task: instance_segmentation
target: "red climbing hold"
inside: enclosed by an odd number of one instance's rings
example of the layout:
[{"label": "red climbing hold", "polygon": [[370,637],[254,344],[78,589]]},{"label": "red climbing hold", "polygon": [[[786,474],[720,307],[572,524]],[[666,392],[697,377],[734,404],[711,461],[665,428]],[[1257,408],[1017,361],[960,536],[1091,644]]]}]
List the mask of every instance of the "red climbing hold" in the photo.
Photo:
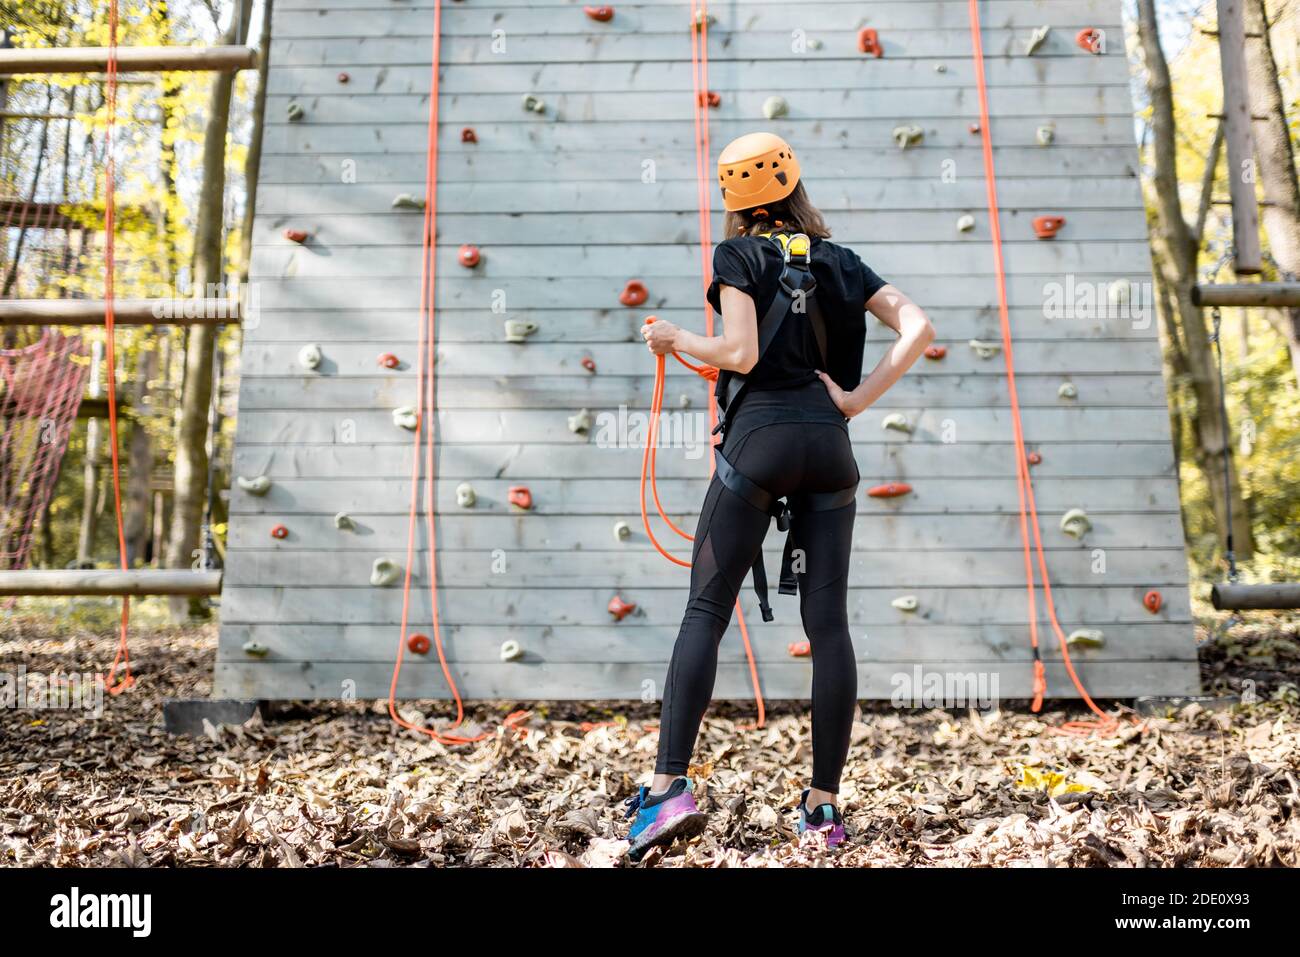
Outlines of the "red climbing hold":
[{"label": "red climbing hold", "polygon": [[1143,599],[1143,603],[1147,610],[1153,614],[1158,613],[1163,603],[1162,595],[1159,591],[1151,590],[1146,593]]},{"label": "red climbing hold", "polygon": [[397,356],[391,353],[383,353],[378,357],[377,361],[379,365],[389,369],[396,369],[400,365],[400,361]]},{"label": "red climbing hold", "polygon": [[1086,27],[1078,32],[1076,39],[1076,44],[1087,52],[1097,55],[1103,52],[1104,36],[1101,30],[1091,27]]},{"label": "red climbing hold", "polygon": [[287,527],[282,524],[277,524],[271,528],[270,533],[271,537],[278,539],[283,539],[287,537],[289,533]]},{"label": "red climbing hold", "polygon": [[596,364],[594,360],[591,356],[586,356],[581,360],[581,364],[588,372],[595,373],[596,371]]},{"label": "red climbing hold", "polygon": [[1026,458],[1029,465],[1034,466],[1040,464],[1043,460],[1041,453],[1034,451],[1029,453]]},{"label": "red climbing hold", "polygon": [[461,132],[461,141],[465,143],[477,143],[477,138],[474,129],[469,127],[464,127]]},{"label": "red climbing hold", "polygon": [[481,253],[478,247],[468,244],[460,246],[458,253],[458,258],[461,265],[467,268],[472,268],[477,266],[481,259]]},{"label": "red climbing hold", "polygon": [[1063,227],[1066,221],[1063,216],[1052,216],[1046,215],[1033,218],[1032,222],[1037,238],[1042,239],[1050,239],[1054,238],[1059,229]]},{"label": "red climbing hold", "polygon": [[806,641],[792,642],[787,646],[788,653],[792,657],[809,657],[812,655],[810,642]]},{"label": "red climbing hold", "polygon": [[530,490],[525,486],[513,486],[508,489],[508,500],[511,505],[524,510],[530,510],[532,507],[532,498]]},{"label": "red climbing hold", "polygon": [[947,350],[945,346],[941,345],[931,345],[926,348],[924,354],[927,359],[936,360],[941,360],[946,356]]},{"label": "red climbing hold", "polygon": [[881,46],[877,30],[872,28],[864,28],[859,32],[858,39],[858,47],[860,51],[865,54],[869,54],[879,58],[883,56],[883,49]]},{"label": "red climbing hold", "polygon": [[283,235],[288,240],[299,244],[304,243],[307,239],[309,234],[304,230],[288,228],[284,230]]},{"label": "red climbing hold", "polygon": [[340,72],[337,76],[337,81],[341,84],[347,84],[350,80],[350,75],[346,72]]},{"label": "red climbing hold", "polygon": [[412,633],[407,640],[407,648],[411,653],[422,655],[427,654],[431,648],[431,642],[427,635],[419,633]]},{"label": "red climbing hold", "polygon": [[648,298],[648,291],[645,285],[638,280],[629,280],[619,298],[620,302],[625,306],[634,307],[644,304]]},{"label": "red climbing hold", "polygon": [[607,609],[616,621],[620,621],[637,608],[636,604],[625,602],[619,595],[615,595],[608,604]]},{"label": "red climbing hold", "polygon": [[882,498],[890,498],[897,497],[911,493],[913,490],[909,484],[898,482],[893,482],[871,487],[867,493],[869,497]]},{"label": "red climbing hold", "polygon": [[710,108],[718,108],[721,103],[721,95],[715,91],[710,90],[706,92],[701,92],[698,96],[698,102],[700,106],[707,106]]},{"label": "red climbing hold", "polygon": [[590,19],[600,22],[609,22],[614,16],[614,8],[610,6],[601,6],[597,7],[589,6],[584,6],[584,12]]}]

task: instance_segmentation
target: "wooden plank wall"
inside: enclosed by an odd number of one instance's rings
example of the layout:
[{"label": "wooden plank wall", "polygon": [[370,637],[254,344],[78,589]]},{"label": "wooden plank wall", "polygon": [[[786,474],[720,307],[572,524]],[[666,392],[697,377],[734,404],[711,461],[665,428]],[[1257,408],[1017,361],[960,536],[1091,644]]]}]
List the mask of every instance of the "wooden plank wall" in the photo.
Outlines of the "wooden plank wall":
[{"label": "wooden plank wall", "polygon": [[[475,0],[444,5],[438,234],[438,517],[441,608],[450,660],[463,694],[479,698],[634,698],[658,694],[684,602],[687,573],[657,556],[641,531],[636,499],[640,451],[569,432],[569,415],[646,409],[653,367],[636,333],[647,312],[702,329],[687,3],[620,4],[611,23],[593,23],[574,1]],[[397,643],[401,587],[370,587],[371,562],[404,554],[411,444],[389,412],[414,401],[421,214],[391,208],[397,193],[423,194],[433,0],[277,0],[253,271],[258,310],[244,343],[235,472],[274,480],[264,498],[234,489],[216,694],[272,698],[386,695]],[[1032,674],[1004,360],[979,358],[968,340],[1000,338],[978,136],[968,129],[977,112],[965,0],[826,0],[800,4],[742,1],[711,4],[710,85],[722,98],[711,118],[713,148],[750,129],[773,128],[799,149],[809,190],[843,242],[929,309],[948,357],[922,364],[851,429],[865,485],[904,479],[916,492],[900,500],[860,499],[849,608],[864,697],[888,697],[900,671],[996,673],[1002,696],[1029,696]],[[982,7],[1019,383],[1028,440],[1044,459],[1033,471],[1056,604],[1064,628],[1101,628],[1107,644],[1075,655],[1091,692],[1111,696],[1195,691],[1197,670],[1157,332],[1148,312],[1150,269],[1118,0],[984,0]],[[802,636],[794,600],[776,598],[776,623],[762,624],[747,585],[743,598],[767,697],[806,697],[811,664],[786,652]],[[700,441],[659,455],[665,505],[690,528],[707,473]],[[1117,282],[1140,284],[1129,307],[1061,315],[1044,306],[1053,283],[1095,291]],[[442,698],[448,690],[433,655],[406,659],[400,694]],[[718,697],[751,694],[735,626],[723,642]],[[706,384],[670,362],[669,405],[690,401],[684,421],[703,414]],[[1051,631],[1043,630],[1051,695],[1072,696]],[[415,563],[414,621],[428,631],[427,553]],[[1063,512],[1084,507],[1094,527],[1081,542],[1058,530]],[[1036,240],[1030,221],[1048,212],[1068,219],[1055,241]],[[617,296],[630,277],[649,285],[646,308],[623,308]],[[1085,25],[1106,31],[1106,53],[1093,57],[1074,43]],[[915,122],[926,130],[922,145],[900,152],[890,131]],[[526,345],[504,342],[505,317],[538,323]],[[511,513],[507,488],[528,485],[537,504],[530,514]],[[886,56],[859,55],[857,31],[876,27]],[[790,102],[788,118],[765,122],[762,102],[778,92]],[[480,245],[485,261],[472,271],[456,264],[461,243]],[[880,427],[888,412],[904,411],[916,428],[910,436]],[[616,592],[640,610],[616,624],[605,608]],[[325,359],[310,373],[296,361],[304,344],[318,343]],[[456,507],[455,486],[468,480],[478,492],[473,510]],[[1031,58],[1024,42],[1042,24],[1053,31]],[[868,343],[868,368],[889,338],[877,325]],[[500,661],[503,640],[520,642],[521,660]],[[521,108],[528,92],[546,100],[545,115]],[[905,593],[920,601],[911,615],[890,605]],[[1148,589],[1164,595],[1157,615],[1142,606]],[[782,539],[773,530],[767,548],[773,573]],[[287,227],[311,233],[305,246],[284,239]],[[821,47],[791,52],[799,30]],[[353,532],[334,527],[339,510],[356,518]],[[1038,146],[1037,128],[1051,123],[1056,141]],[[385,351],[404,360],[394,371],[375,362]],[[976,227],[961,234],[955,222],[969,212]]]}]

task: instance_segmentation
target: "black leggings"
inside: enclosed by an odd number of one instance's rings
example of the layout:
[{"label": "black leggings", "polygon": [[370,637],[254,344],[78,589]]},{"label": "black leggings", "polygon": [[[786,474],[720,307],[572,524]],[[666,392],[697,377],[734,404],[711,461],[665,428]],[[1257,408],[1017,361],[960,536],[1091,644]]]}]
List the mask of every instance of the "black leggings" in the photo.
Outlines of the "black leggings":
[{"label": "black leggings", "polygon": [[[695,534],[690,594],[665,683],[656,774],[686,774],[701,721],[713,694],[720,640],[728,626],[739,591],[769,529],[771,517],[724,487],[715,475],[709,487]],[[857,689],[856,664],[847,621],[847,581],[856,502],[835,510],[795,513],[792,525],[798,548],[803,549],[806,567],[798,576],[801,617],[813,656],[812,699],[813,788],[837,794],[848,750]],[[738,471],[776,496],[836,491],[856,483],[860,479],[844,424],[802,421],[760,425],[747,430],[730,427],[722,452]]]}]

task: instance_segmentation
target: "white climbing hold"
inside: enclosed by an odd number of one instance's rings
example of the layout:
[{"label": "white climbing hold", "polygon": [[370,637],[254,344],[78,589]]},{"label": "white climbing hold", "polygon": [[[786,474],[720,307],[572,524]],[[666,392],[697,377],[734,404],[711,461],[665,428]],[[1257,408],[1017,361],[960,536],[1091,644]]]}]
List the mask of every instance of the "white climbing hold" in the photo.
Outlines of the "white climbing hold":
[{"label": "white climbing hold", "polygon": [[631,529],[627,522],[620,521],[615,523],[613,530],[614,536],[617,541],[623,541],[629,538],[631,534]]},{"label": "white climbing hold", "polygon": [[301,105],[295,102],[291,102],[287,108],[287,114],[288,118],[291,122],[295,122],[299,121],[305,117],[305,111]]},{"label": "white climbing hold", "polygon": [[1048,124],[1042,125],[1037,128],[1036,137],[1037,141],[1040,146],[1049,146],[1054,142],[1055,136],[1055,124]]},{"label": "white climbing hold", "polygon": [[910,434],[914,431],[905,414],[898,412],[887,415],[882,421],[882,428]]},{"label": "white climbing hold", "polygon": [[458,485],[456,489],[456,498],[458,506],[464,508],[471,508],[475,506],[477,499],[475,490],[470,483],[465,482]]},{"label": "white climbing hold", "polygon": [[370,578],[370,585],[377,587],[383,587],[396,582],[402,573],[402,567],[388,558],[376,558],[373,563]]},{"label": "white climbing hold", "polygon": [[816,51],[822,49],[824,45],[823,40],[816,38],[807,40],[806,45],[807,49]]},{"label": "white climbing hold", "polygon": [[544,113],[546,109],[545,101],[540,98],[532,94],[525,94],[522,99],[523,108],[528,111],[540,114]]},{"label": "white climbing hold", "polygon": [[507,342],[522,343],[526,341],[527,337],[535,333],[538,328],[538,323],[529,320],[509,319],[505,321],[505,338]]},{"label": "white climbing hold", "polygon": [[1076,385],[1071,382],[1063,382],[1058,389],[1058,397],[1066,399],[1074,399],[1078,397],[1078,390]]},{"label": "white climbing hold", "polygon": [[523,656],[523,650],[521,645],[516,640],[507,640],[500,645],[499,656],[501,661],[506,662],[517,660]]},{"label": "white climbing hold", "polygon": [[269,653],[269,648],[255,641],[249,640],[242,645],[242,651],[246,654],[253,657],[262,658],[266,657]]},{"label": "white climbing hold", "polygon": [[701,8],[697,8],[694,13],[692,21],[692,26],[696,28],[705,25],[711,27],[717,22],[715,16],[711,13],[707,13]]},{"label": "white climbing hold", "polygon": [[1071,632],[1067,639],[1067,645],[1072,647],[1095,648],[1104,647],[1105,643],[1104,633],[1099,629],[1080,628]]},{"label": "white climbing hold", "polygon": [[940,63],[937,63],[934,68],[935,72],[942,74],[947,72],[947,68],[946,64]]},{"label": "white climbing hold", "polygon": [[1026,43],[1026,55],[1033,55],[1045,42],[1051,30],[1050,26],[1044,25],[1034,30],[1030,37]]},{"label": "white climbing hold", "polygon": [[762,111],[765,117],[770,120],[784,117],[789,114],[789,106],[787,101],[782,97],[773,95],[767,98],[763,104]]},{"label": "white climbing hold", "polygon": [[298,354],[298,362],[301,367],[309,371],[316,370],[321,364],[323,360],[323,353],[320,347],[313,343],[302,347]]},{"label": "white climbing hold", "polygon": [[684,410],[692,407],[692,400],[690,396],[684,393],[679,396],[678,403],[678,407]]},{"label": "white climbing hold", "polygon": [[891,134],[900,149],[906,149],[921,142],[924,136],[924,129],[918,125],[896,126]]},{"label": "white climbing hold", "polygon": [[239,487],[249,494],[256,496],[263,496],[268,492],[272,484],[271,480],[266,475],[260,475],[251,478],[247,478],[243,476],[238,476],[236,480]]},{"label": "white climbing hold", "polygon": [[417,410],[413,407],[409,406],[404,406],[392,410],[392,418],[395,425],[401,428],[414,431],[418,428],[419,422],[419,418]]},{"label": "white climbing hold", "polygon": [[1072,508],[1065,513],[1060,522],[1062,532],[1076,538],[1081,538],[1093,527],[1085,511],[1079,508]]},{"label": "white climbing hold", "polygon": [[577,413],[568,418],[568,426],[571,432],[581,435],[587,435],[594,424],[594,419],[591,412],[588,409],[584,408]]},{"label": "white climbing hold", "polygon": [[1107,299],[1109,304],[1113,307],[1124,305],[1130,301],[1131,295],[1131,284],[1129,280],[1116,280],[1107,285]]},{"label": "white climbing hold", "polygon": [[357,526],[355,521],[347,512],[337,512],[334,517],[334,524],[337,529],[351,531],[355,531]]},{"label": "white climbing hold", "polygon": [[969,214],[964,214],[957,220],[957,228],[959,232],[968,232],[974,229],[976,222],[974,216]]},{"label": "white climbing hold", "polygon": [[915,612],[919,606],[918,598],[913,595],[905,595],[891,600],[891,606],[899,610],[906,612]]},{"label": "white climbing hold", "polygon": [[401,193],[394,198],[391,205],[393,209],[424,210],[426,206],[426,202],[424,198],[414,196],[408,193]]},{"label": "white climbing hold", "polygon": [[975,339],[971,339],[969,345],[981,359],[990,359],[997,355],[1001,349],[1001,343]]}]

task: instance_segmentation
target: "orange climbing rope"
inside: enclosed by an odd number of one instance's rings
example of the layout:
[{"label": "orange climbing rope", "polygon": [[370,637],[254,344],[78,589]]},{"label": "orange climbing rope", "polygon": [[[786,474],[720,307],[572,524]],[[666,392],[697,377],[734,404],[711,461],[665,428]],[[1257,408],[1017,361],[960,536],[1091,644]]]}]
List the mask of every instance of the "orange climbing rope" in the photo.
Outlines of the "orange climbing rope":
[{"label": "orange climbing rope", "polygon": [[[702,0],[692,13],[691,36],[697,199],[700,229],[701,273],[705,292],[710,284],[712,255],[711,222],[711,199],[712,177],[709,165],[711,157],[708,112],[708,19],[707,0]],[[664,511],[659,497],[656,476],[657,447],[666,376],[665,356],[657,356],[654,388],[651,401],[650,422],[643,457],[640,484],[640,504],[643,526],[652,544],[666,559],[680,566],[691,567],[691,562],[678,558],[665,549],[655,536],[649,521],[645,492],[648,477],[656,510],[661,518],[673,532],[688,541],[694,541],[694,537],[677,526]],[[765,726],[765,708],[754,655],[743,611],[738,599],[735,607],[756,703],[757,715],[754,729]],[[695,365],[674,352],[673,357],[684,366],[709,381],[716,381],[719,369],[707,365]],[[706,336],[714,336],[714,314],[706,298],[704,307]],[[711,428],[717,425],[717,411],[715,397],[710,389],[708,402]],[[710,478],[714,468],[713,457],[707,456]]]},{"label": "orange climbing rope", "polygon": [[1016,464],[1020,527],[1026,575],[1030,633],[1035,667],[1033,712],[1040,711],[1046,689],[1045,675],[1039,651],[1038,620],[1033,561],[1031,556],[1030,527],[1044,594],[1044,602],[1052,628],[1058,639],[1065,668],[1082,699],[1099,720],[1066,722],[1057,731],[1074,734],[1111,733],[1119,727],[1117,719],[1100,708],[1090,696],[1076,672],[1069,654],[1067,639],[1057,617],[1045,560],[1034,493],[1029,471],[1015,375],[1005,266],[1003,256],[996,174],[992,150],[987,85],[978,0],[969,0],[969,15],[980,110],[980,125],[988,211],[999,301],[999,313],[1016,449]]},{"label": "orange climbing rope", "polygon": [[[114,159],[118,63],[117,56],[118,0],[110,0],[108,7],[108,36],[106,69],[105,224],[105,261],[104,284],[106,353],[105,352],[110,454],[120,568],[125,571],[128,567],[122,506],[117,417],[114,292],[115,288],[115,245],[114,241],[115,171]],[[105,685],[111,694],[119,694],[135,684],[130,667],[128,641],[130,598],[123,594],[117,648],[114,660],[105,678]],[[114,683],[119,664],[125,668],[123,680]]]},{"label": "orange climbing rope", "polygon": [[[473,736],[451,733],[463,723],[465,714],[463,702],[447,661],[442,640],[437,587],[437,550],[435,517],[434,452],[436,422],[434,360],[435,341],[436,223],[438,168],[438,121],[441,21],[441,0],[435,0],[432,45],[431,86],[427,133],[426,178],[427,198],[423,218],[421,280],[417,353],[417,390],[418,422],[413,436],[410,503],[408,517],[408,536],[402,598],[401,628],[388,699],[389,717],[402,728],[417,731],[447,745],[470,744],[492,736],[487,731]],[[420,506],[421,440],[423,436],[424,514],[427,533],[429,588],[432,631],[440,665],[457,708],[456,720],[446,729],[441,731],[409,722],[398,714],[395,696],[402,668],[410,615],[412,570]],[[512,729],[529,713],[516,711],[505,718],[505,726]]]}]

